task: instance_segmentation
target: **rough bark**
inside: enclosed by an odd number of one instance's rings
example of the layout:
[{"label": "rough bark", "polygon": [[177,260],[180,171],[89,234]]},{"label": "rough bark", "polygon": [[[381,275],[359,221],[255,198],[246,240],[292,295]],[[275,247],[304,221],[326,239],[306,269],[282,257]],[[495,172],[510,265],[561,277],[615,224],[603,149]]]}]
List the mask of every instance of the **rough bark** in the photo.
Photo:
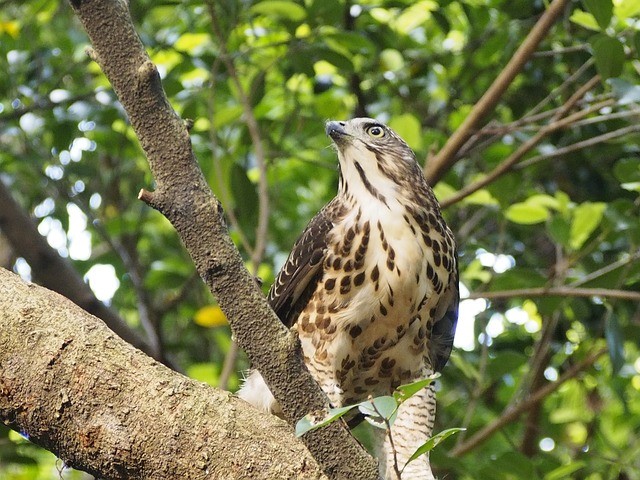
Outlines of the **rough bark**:
[{"label": "rough bark", "polygon": [[0,418],[12,428],[28,436],[30,440],[55,453],[69,465],[106,479],[289,479],[326,479],[304,445],[295,438],[289,425],[273,416],[261,413],[229,393],[190,379],[167,368],[120,339],[101,322],[58,294],[22,280],[6,270],[0,268]]},{"label": "rough bark", "polygon": [[[260,370],[283,409],[286,419],[292,424],[310,411],[326,408],[328,400],[308,372],[301,358],[298,344],[269,307],[262,293],[247,270],[224,225],[222,208],[207,184],[193,154],[188,133],[184,123],[171,108],[163,91],[157,70],[150,60],[132,25],[126,2],[115,0],[71,0],[72,5],[89,36],[93,46],[92,56],[99,64],[111,83],[128,116],[146,154],[156,183],[156,189],[153,193],[142,191],[140,197],[166,216],[176,229],[198,270],[226,314],[236,339],[256,368]],[[327,427],[307,434],[302,439],[324,470],[332,478],[362,480],[377,479],[376,462],[368,455],[339,421]]]}]

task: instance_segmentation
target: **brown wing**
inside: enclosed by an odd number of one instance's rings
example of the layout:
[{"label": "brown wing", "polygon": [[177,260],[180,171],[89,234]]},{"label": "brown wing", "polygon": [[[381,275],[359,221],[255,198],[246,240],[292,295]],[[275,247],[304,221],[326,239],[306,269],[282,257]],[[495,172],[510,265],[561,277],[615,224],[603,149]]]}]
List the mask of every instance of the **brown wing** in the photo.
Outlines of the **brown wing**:
[{"label": "brown wing", "polygon": [[334,209],[331,202],[313,218],[295,243],[287,260],[277,276],[268,294],[268,300],[271,306],[280,319],[287,327],[291,327],[315,290],[322,275],[322,268],[327,246],[327,236],[333,225]]},{"label": "brown wing", "polygon": [[445,310],[441,317],[436,319],[432,331],[430,343],[430,353],[435,371],[441,371],[446,364],[450,356],[452,350],[458,316],[459,296],[459,279],[457,253],[454,252],[453,257],[452,274],[450,278],[449,284],[442,297],[439,303],[443,301],[442,308],[436,309],[439,311]]}]

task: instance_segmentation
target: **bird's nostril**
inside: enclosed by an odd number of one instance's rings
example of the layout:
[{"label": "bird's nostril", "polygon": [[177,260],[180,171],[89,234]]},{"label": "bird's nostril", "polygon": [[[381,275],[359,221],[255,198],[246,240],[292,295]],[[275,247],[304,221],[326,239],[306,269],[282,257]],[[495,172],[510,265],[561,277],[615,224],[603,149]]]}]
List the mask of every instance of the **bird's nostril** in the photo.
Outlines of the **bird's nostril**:
[{"label": "bird's nostril", "polygon": [[338,122],[339,124],[340,125],[343,127],[346,126],[346,122],[342,121]]}]

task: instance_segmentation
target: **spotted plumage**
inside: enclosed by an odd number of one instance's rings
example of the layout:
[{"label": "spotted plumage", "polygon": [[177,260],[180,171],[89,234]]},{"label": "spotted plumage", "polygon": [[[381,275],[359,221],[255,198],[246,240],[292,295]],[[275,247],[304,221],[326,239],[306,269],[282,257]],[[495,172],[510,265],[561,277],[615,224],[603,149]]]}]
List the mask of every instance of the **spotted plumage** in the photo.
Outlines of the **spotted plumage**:
[{"label": "spotted plumage", "polygon": [[[327,122],[326,130],[338,152],[340,179],[338,195],[314,217],[298,240],[269,292],[269,302],[285,325],[295,328],[299,335],[306,364],[334,406],[352,404],[373,396],[390,394],[398,385],[422,378],[443,368],[451,352],[458,308],[458,276],[455,240],[443,219],[437,202],[411,150],[403,140],[389,128],[372,119],[359,118],[346,122]],[[392,433],[398,462],[401,468],[414,450],[428,439],[432,431],[435,413],[435,392],[429,386],[401,406]],[[258,372],[253,372],[240,393],[244,399],[277,413],[278,408]],[[433,479],[427,456],[406,467],[402,479]],[[394,479],[393,458],[388,439],[381,439],[380,465],[384,478]]]}]

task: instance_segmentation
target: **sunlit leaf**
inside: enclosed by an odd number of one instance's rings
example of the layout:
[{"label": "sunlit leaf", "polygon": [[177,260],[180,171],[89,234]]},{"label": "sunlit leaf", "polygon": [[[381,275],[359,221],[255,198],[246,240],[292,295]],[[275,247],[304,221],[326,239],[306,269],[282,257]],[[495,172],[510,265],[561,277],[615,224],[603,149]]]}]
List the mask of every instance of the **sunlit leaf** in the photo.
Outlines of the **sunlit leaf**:
[{"label": "sunlit leaf", "polygon": [[15,38],[19,35],[20,29],[19,23],[16,21],[0,21],[0,34],[5,32],[12,37]]},{"label": "sunlit leaf", "polygon": [[486,189],[481,189],[464,198],[463,203],[471,205],[489,205],[498,206],[499,204],[498,200]]},{"label": "sunlit leaf", "polygon": [[604,212],[606,209],[606,203],[596,202],[586,202],[576,207],[574,211],[570,229],[570,238],[569,245],[575,250],[580,249],[584,243],[589,237],[594,230],[598,227],[603,217]]},{"label": "sunlit leaf", "polygon": [[614,13],[619,19],[624,20],[633,17],[637,16],[640,12],[640,0],[624,0],[615,2],[614,9]]},{"label": "sunlit leaf", "polygon": [[415,116],[409,113],[406,113],[392,117],[388,125],[395,131],[406,141],[409,146],[415,150],[421,150],[423,145],[420,122]]},{"label": "sunlit leaf", "polygon": [[211,38],[209,33],[198,33],[186,32],[179,37],[174,44],[174,47],[178,50],[183,51],[192,55],[196,55],[202,52],[202,51],[207,45],[211,45]]},{"label": "sunlit leaf", "polygon": [[437,2],[430,0],[424,0],[415,3],[406,9],[393,21],[393,25],[398,32],[407,34],[430,18],[432,11],[438,8]]},{"label": "sunlit leaf", "polygon": [[462,431],[466,431],[466,428],[459,428],[451,428],[444,430],[433,436],[425,443],[416,450],[411,456],[407,462],[407,464],[413,461],[419,457],[429,452],[435,448],[439,444],[450,436]]},{"label": "sunlit leaf", "polygon": [[578,9],[576,9],[570,17],[571,21],[579,25],[588,29],[593,30],[599,31],[600,27],[595,17],[591,14]]},{"label": "sunlit leaf", "polygon": [[527,225],[537,224],[543,222],[549,218],[549,212],[545,207],[538,205],[532,205],[525,203],[516,203],[508,207],[505,213],[505,217],[509,220],[515,223]]},{"label": "sunlit leaf", "polygon": [[393,394],[395,399],[399,404],[407,400],[420,391],[432,383],[436,379],[440,377],[440,373],[434,373],[428,377],[408,384],[404,384],[397,387]]},{"label": "sunlit leaf", "polygon": [[194,316],[194,322],[199,325],[205,327],[216,327],[228,324],[226,316],[220,307],[216,305],[207,305],[199,309]]},{"label": "sunlit leaf", "polygon": [[274,16],[289,20],[296,22],[302,21],[306,16],[306,12],[304,8],[298,4],[292,1],[280,0],[266,0],[251,6],[250,11],[255,14],[260,14],[268,16]]},{"label": "sunlit leaf", "polygon": [[397,49],[387,48],[382,51],[379,56],[380,62],[381,70],[386,71],[398,71],[404,67],[404,60],[402,55]]},{"label": "sunlit leaf", "polygon": [[219,366],[213,363],[192,363],[187,369],[186,373],[189,377],[199,381],[204,382],[212,386],[217,386],[218,382]]},{"label": "sunlit leaf", "polygon": [[445,182],[441,181],[434,186],[433,190],[436,197],[440,202],[447,199],[457,193],[457,190],[450,185]]}]

